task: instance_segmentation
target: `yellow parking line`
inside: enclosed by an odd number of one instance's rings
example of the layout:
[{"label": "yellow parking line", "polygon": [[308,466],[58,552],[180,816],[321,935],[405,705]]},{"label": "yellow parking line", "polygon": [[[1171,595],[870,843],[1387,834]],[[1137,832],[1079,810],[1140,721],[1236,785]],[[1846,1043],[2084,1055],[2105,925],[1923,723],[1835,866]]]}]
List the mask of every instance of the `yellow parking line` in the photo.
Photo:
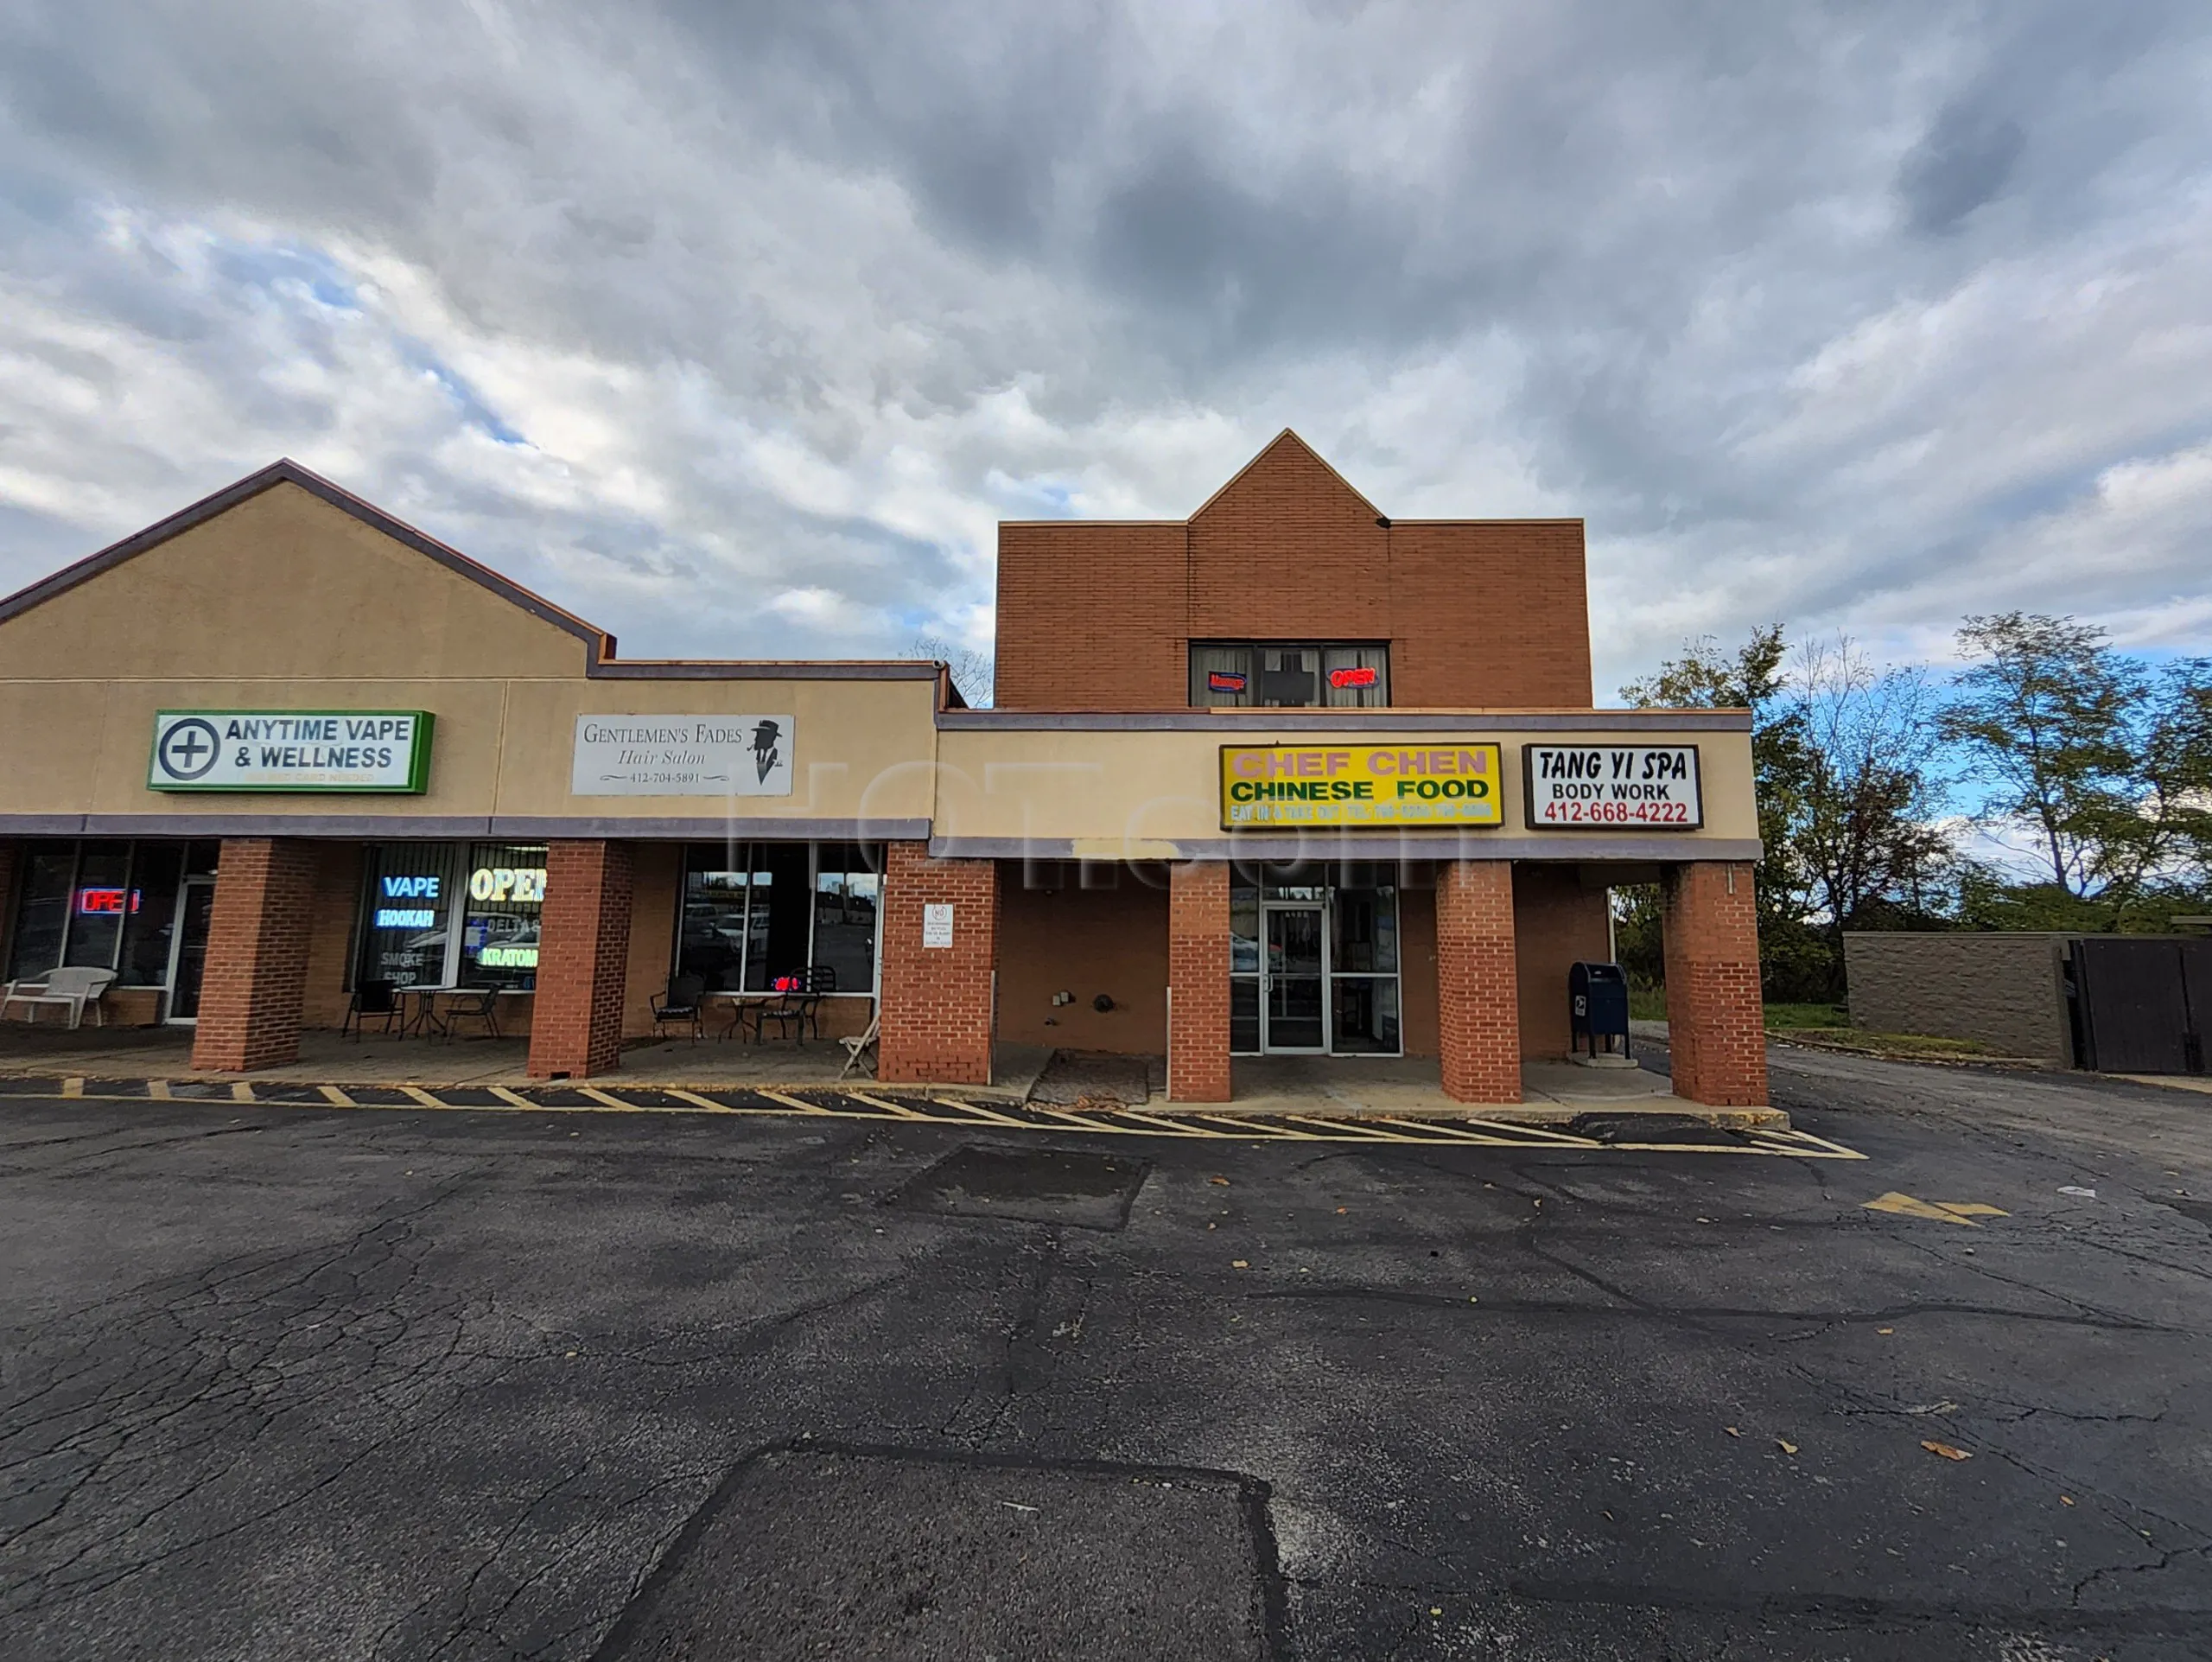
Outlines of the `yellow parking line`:
[{"label": "yellow parking line", "polygon": [[578,1085],[569,1087],[604,1106],[621,1111],[632,1112],[651,1111],[647,1106],[618,1098],[601,1089],[586,1085]]},{"label": "yellow parking line", "polygon": [[149,1098],[156,1100],[171,1100],[170,1082],[165,1079],[148,1080],[147,1093]]},{"label": "yellow parking line", "polygon": [[404,1085],[398,1087],[403,1092],[422,1106],[435,1109],[445,1109],[449,1105],[426,1090],[412,1085]]},{"label": "yellow parking line", "polygon": [[1073,1128],[1097,1131],[1126,1133],[1125,1129],[1077,1113],[1071,1110],[1033,1103],[1026,1105],[1032,1112],[1046,1116],[1055,1124],[1065,1124]]},{"label": "yellow parking line", "polygon": [[839,1093],[899,1118],[915,1120],[933,1121],[935,1117],[893,1102],[879,1098],[857,1089],[844,1089]]},{"label": "yellow parking line", "polygon": [[1545,1127],[1497,1121],[1478,1116],[1469,1116],[1456,1122],[1508,1137],[1518,1143],[1546,1144],[1573,1148],[1604,1147],[1598,1141],[1573,1133],[1559,1131]]},{"label": "yellow parking line", "polygon": [[503,1103],[510,1106],[519,1108],[536,1108],[540,1106],[510,1088],[498,1086],[492,1086],[486,1088]]},{"label": "yellow parking line", "polygon": [[733,1113],[738,1111],[726,1105],[717,1103],[702,1095],[674,1086],[658,1087],[670,1095],[693,1105],[703,1111],[719,1113]]},{"label": "yellow parking line", "polygon": [[62,1082],[60,1095],[66,1098],[75,1098],[83,1097],[85,1080],[81,1078],[66,1078]]},{"label": "yellow parking line", "polygon": [[232,1083],[231,1094],[233,1101],[240,1104],[255,1105],[257,1101],[250,1081],[238,1080]]},{"label": "yellow parking line", "polygon": [[[754,1087],[756,1094],[783,1105],[798,1112],[811,1116],[835,1116],[835,1111],[806,1101],[774,1090],[763,1087]],[[874,1116],[841,1116],[844,1117],[871,1118]]]},{"label": "yellow parking line", "polygon": [[1203,1139],[1229,1140],[1230,1134],[1193,1125],[1182,1121],[1127,1108],[1120,1111],[1120,1118],[1160,1129],[1163,1134]]},{"label": "yellow parking line", "polygon": [[325,1101],[334,1105],[349,1108],[357,1106],[356,1102],[343,1090],[334,1086],[324,1085],[318,1088]]},{"label": "yellow parking line", "polygon": [[[1028,1129],[1029,1123],[996,1111],[986,1105],[965,1100],[948,1098],[943,1099],[947,1105],[980,1117],[984,1122]],[[941,1123],[953,1124],[960,1122],[948,1120]]]},{"label": "yellow parking line", "polygon": [[1294,1130],[1285,1126],[1281,1130],[1270,1131],[1254,1126],[1250,1122],[1226,1113],[1195,1113],[1186,1117],[1194,1121],[1207,1120],[1217,1126],[1228,1126],[1230,1130],[1220,1134],[1232,1138],[1238,1136],[1249,1137],[1272,1137],[1281,1140],[1349,1140],[1341,1138],[1325,1137],[1315,1133]]}]

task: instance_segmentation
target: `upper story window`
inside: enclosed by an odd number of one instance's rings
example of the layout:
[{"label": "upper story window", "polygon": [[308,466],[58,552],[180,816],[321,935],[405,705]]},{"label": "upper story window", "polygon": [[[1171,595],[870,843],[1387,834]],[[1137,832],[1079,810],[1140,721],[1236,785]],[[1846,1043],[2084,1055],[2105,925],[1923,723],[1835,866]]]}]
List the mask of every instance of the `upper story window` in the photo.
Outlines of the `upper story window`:
[{"label": "upper story window", "polygon": [[1389,705],[1389,649],[1386,644],[1193,642],[1190,649],[1190,703],[1192,707],[1314,707],[1374,708]]}]

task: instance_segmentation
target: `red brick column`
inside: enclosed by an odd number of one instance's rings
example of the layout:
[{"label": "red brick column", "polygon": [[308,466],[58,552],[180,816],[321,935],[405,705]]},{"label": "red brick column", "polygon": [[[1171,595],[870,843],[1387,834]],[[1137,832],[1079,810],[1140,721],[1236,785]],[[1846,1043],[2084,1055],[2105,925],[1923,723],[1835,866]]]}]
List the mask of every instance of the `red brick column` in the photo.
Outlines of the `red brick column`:
[{"label": "red brick column", "polygon": [[1169,921],[1170,1014],[1167,1097],[1176,1102],[1226,1102],[1232,1097],[1230,1045],[1230,867],[1226,863],[1178,863],[1171,870]]},{"label": "red brick column", "polygon": [[1461,861],[1439,865],[1436,892],[1440,1041],[1443,1092],[1455,1100],[1474,1103],[1518,1103],[1522,1098],[1521,1053],[1512,869],[1510,861]]},{"label": "red brick column", "polygon": [[619,1067],[632,901],[632,860],[627,844],[563,839],[549,843],[527,1071],[531,1078],[582,1079]]},{"label": "red brick column", "polygon": [[297,1060],[305,976],[310,943],[315,852],[311,844],[296,839],[226,838],[221,846],[193,1052],[193,1067],[207,1071],[239,1072],[288,1064]]},{"label": "red brick column", "polygon": [[[887,844],[883,901],[878,1077],[882,1081],[931,1081],[977,1085],[989,1083],[995,1021],[993,978],[995,964],[997,871],[994,860],[930,858],[924,843],[906,841]],[[936,903],[953,907],[952,940],[949,947],[924,946],[925,907]]]},{"label": "red brick column", "polygon": [[1662,888],[1664,970],[1673,1089],[1677,1096],[1715,1106],[1758,1106],[1768,1102],[1762,998],[1752,866],[1743,863],[1701,862],[1669,867]]}]

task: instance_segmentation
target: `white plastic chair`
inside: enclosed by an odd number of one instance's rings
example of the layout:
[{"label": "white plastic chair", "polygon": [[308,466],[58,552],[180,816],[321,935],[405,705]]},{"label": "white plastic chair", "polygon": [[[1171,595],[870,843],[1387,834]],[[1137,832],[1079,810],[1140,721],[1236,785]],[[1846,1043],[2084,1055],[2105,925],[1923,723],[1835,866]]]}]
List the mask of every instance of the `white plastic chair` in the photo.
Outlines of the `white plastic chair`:
[{"label": "white plastic chair", "polygon": [[4,1016],[8,1006],[19,1003],[30,1006],[48,1004],[67,1007],[70,1012],[68,1026],[73,1031],[79,1027],[87,1004],[92,1008],[97,1026],[105,1026],[102,1000],[107,987],[118,978],[116,971],[111,969],[57,968],[40,977],[10,981],[0,997],[0,1016]]}]

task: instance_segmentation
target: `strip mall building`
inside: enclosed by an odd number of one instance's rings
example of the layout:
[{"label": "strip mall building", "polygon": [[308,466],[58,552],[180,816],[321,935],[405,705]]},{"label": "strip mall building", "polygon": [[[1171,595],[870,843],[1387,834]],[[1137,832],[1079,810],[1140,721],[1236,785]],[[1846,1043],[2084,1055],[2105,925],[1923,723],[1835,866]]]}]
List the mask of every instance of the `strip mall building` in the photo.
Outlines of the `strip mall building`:
[{"label": "strip mall building", "polygon": [[1608,956],[1608,887],[1661,882],[1676,1092],[1713,1105],[1765,1100],[1751,871],[1759,856],[1746,714],[1595,708],[1580,520],[1391,520],[1286,432],[1185,521],[1006,523],[1000,530],[995,709],[969,710],[935,664],[625,660],[607,634],[295,465],[283,462],[0,602],[0,961],[14,978],[64,965],[115,969],[110,1020],[194,1023],[197,1067],[247,1072],[293,1060],[302,1028],[338,1028],[359,981],[498,990],[502,1029],[528,1035],[532,1075],[578,1079],[614,1069],[677,974],[719,992],[767,989],[794,972],[835,984],[823,1030],[861,1031],[880,1011],[880,1079],[987,1082],[994,1041],[1166,1056],[1172,1098],[1228,1100],[1240,1054],[1434,1057],[1442,1089],[1465,1102],[1517,1101],[1522,1060],[1567,1053],[1568,966]]}]

